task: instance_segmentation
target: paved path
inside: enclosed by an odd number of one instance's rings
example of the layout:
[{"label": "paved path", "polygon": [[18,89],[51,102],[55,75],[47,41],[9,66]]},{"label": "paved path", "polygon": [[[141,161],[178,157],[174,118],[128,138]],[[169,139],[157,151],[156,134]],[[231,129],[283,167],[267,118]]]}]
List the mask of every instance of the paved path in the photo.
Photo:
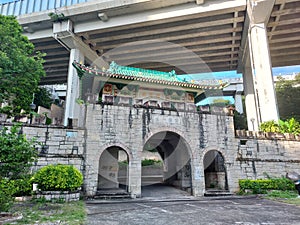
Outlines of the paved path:
[{"label": "paved path", "polygon": [[169,191],[165,192],[167,188],[162,192],[158,192],[157,197],[150,196],[132,200],[110,201],[102,201],[98,202],[94,201],[87,202],[88,218],[88,225],[165,225],[173,224],[178,225],[231,225],[300,225],[300,207],[290,205],[271,201],[255,197],[239,197],[235,196],[229,197],[209,197],[195,198],[182,193],[184,195],[174,195],[178,190]]}]

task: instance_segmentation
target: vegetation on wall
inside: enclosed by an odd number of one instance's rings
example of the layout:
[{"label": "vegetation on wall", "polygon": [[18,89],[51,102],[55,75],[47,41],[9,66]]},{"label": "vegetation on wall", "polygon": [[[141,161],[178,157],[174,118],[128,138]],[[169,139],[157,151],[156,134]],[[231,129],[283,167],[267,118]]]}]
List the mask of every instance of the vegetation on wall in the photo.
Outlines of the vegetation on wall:
[{"label": "vegetation on wall", "polygon": [[285,121],[281,120],[280,120],[277,122],[273,121],[275,120],[269,121],[267,121],[263,123],[261,123],[259,128],[261,131],[268,132],[288,133],[295,134],[300,134],[300,124],[295,118],[291,118]]},{"label": "vegetation on wall", "polygon": [[34,45],[30,42],[26,36],[22,35],[22,28],[14,16],[6,16],[0,15],[0,89],[0,103],[6,102],[5,103],[12,107],[12,114],[19,114],[22,108],[27,111],[31,110],[29,106],[32,101],[32,97],[36,90],[41,77],[45,76],[45,72],[43,68],[43,64],[44,60],[42,59],[43,55],[38,52],[34,52]]}]

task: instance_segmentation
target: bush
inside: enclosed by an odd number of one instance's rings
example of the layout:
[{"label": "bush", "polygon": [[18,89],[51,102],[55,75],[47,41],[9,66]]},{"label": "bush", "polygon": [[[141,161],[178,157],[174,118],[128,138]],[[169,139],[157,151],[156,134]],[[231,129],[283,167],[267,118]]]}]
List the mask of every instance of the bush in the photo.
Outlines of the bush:
[{"label": "bush", "polygon": [[34,140],[27,140],[26,136],[22,132],[20,125],[13,125],[9,132],[7,127],[4,127],[0,132],[0,173],[0,177],[12,179],[19,179],[28,174],[30,169],[33,164],[37,159],[38,154],[34,147]]},{"label": "bush", "polygon": [[143,160],[142,161],[142,166],[149,166],[162,163],[162,161],[153,159],[145,159]]},{"label": "bush", "polygon": [[1,179],[0,177],[0,212],[4,212],[8,211],[11,207],[14,201],[14,197],[13,196],[15,193],[16,192],[15,187],[12,182],[7,179]]},{"label": "bush", "polygon": [[36,173],[33,178],[33,182],[38,184],[38,188],[42,190],[43,191],[74,191],[76,190],[82,185],[83,181],[83,177],[80,171],[73,166],[69,165],[63,165],[57,164],[59,165],[49,165],[42,168],[38,171]]},{"label": "bush", "polygon": [[25,176],[22,178],[14,180],[11,180],[11,181],[15,188],[15,191],[14,196],[18,197],[19,196],[30,196],[32,193],[32,181],[31,176],[27,175],[29,176]]},{"label": "bush", "polygon": [[289,190],[295,190],[295,186],[293,182],[290,180],[286,178],[272,178],[270,179],[263,179],[253,180],[245,179],[239,180],[239,184],[241,192],[244,193],[246,189],[250,189],[253,193],[254,194],[262,194],[267,192],[267,190],[280,190],[284,191]]},{"label": "bush", "polygon": [[273,132],[286,133],[299,134],[300,132],[300,123],[293,118],[289,118],[291,119],[285,121],[281,120],[277,121],[279,122],[271,121],[267,121],[261,124],[259,129],[262,131],[267,132]]}]

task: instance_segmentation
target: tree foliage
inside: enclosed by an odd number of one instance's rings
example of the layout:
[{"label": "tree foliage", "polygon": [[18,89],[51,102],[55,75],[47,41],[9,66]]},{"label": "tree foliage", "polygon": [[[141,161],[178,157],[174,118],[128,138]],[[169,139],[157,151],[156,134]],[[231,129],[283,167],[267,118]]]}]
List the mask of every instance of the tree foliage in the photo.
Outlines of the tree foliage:
[{"label": "tree foliage", "polygon": [[296,80],[286,80],[282,78],[279,77],[279,81],[276,84],[276,93],[279,111],[280,117],[282,120],[286,120],[292,118],[293,116],[296,120],[300,121],[300,106],[299,108],[300,100],[300,74],[298,74],[295,79]]},{"label": "tree foliage", "polygon": [[26,136],[21,132],[20,126],[14,124],[9,131],[7,127],[4,127],[0,132],[0,177],[11,179],[18,179],[23,177],[28,174],[30,168],[37,159],[37,152],[34,147],[34,140],[27,140]]},{"label": "tree foliage", "polygon": [[53,101],[53,100],[49,91],[44,87],[39,87],[36,92],[34,99],[34,102],[37,106],[41,106],[49,109],[50,108]]},{"label": "tree foliage", "polygon": [[6,16],[0,15],[0,87],[0,102],[6,102],[13,107],[13,113],[19,113],[21,109],[28,110],[32,99],[33,94],[36,90],[41,77],[45,76],[45,72],[43,68],[43,56],[40,52],[34,53],[34,45],[30,42],[26,36],[22,35],[22,28],[14,16]]}]

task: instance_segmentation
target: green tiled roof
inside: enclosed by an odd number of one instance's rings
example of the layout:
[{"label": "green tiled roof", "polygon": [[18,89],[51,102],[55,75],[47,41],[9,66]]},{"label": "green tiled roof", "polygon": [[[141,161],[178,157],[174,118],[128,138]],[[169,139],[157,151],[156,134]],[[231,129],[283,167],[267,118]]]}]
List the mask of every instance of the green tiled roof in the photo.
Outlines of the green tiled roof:
[{"label": "green tiled roof", "polygon": [[177,74],[176,76],[176,72],[173,70],[170,72],[165,72],[153,70],[148,70],[139,68],[122,66],[117,64],[114,62],[112,62],[107,72],[128,76],[142,77],[145,78],[161,80],[169,81],[174,82],[188,82],[184,79],[181,79]]},{"label": "green tiled roof", "polygon": [[200,89],[223,89],[227,84],[210,85],[206,85],[187,81],[187,80],[183,79],[176,75],[175,71],[167,72],[163,72],[159,71],[142,69],[138,68],[122,66],[119,65],[114,62],[110,63],[110,67],[107,71],[85,66],[75,61],[74,60],[73,65],[76,69],[78,73],[80,80],[84,74],[87,73],[92,74],[98,76],[109,77],[118,79],[140,81],[140,82],[155,83],[165,85],[177,86],[189,88]]}]

